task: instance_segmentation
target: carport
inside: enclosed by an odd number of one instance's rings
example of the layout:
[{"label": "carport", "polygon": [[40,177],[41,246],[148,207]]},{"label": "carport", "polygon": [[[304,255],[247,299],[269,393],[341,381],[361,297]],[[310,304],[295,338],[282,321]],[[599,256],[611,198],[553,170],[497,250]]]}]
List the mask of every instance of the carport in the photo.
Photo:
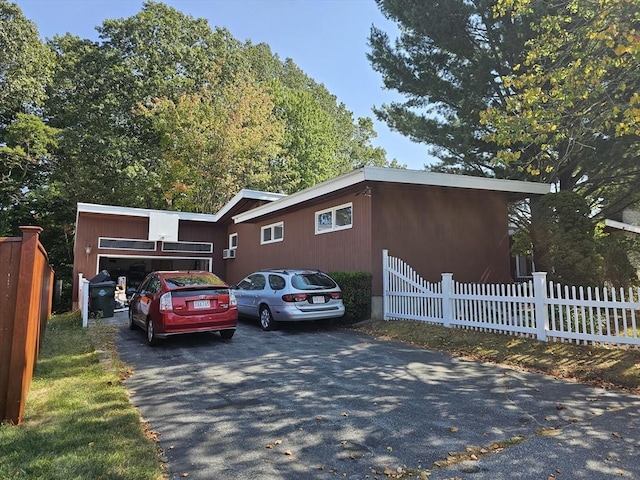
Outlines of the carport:
[{"label": "carport", "polygon": [[78,203],[74,249],[73,288],[73,307],[78,308],[79,276],[90,279],[103,270],[108,270],[113,282],[125,276],[127,289],[135,288],[148,272],[159,270],[196,269],[214,272],[224,279],[228,260],[233,257],[222,255],[225,250],[230,250],[232,241],[227,231],[233,215],[259,205],[279,199],[285,195],[243,189],[215,214],[192,213],[85,203]]},{"label": "carport", "polygon": [[225,227],[216,223],[215,215],[163,211],[125,207],[78,203],[74,254],[74,305],[78,300],[77,293],[80,276],[89,279],[104,270],[108,271],[113,281],[124,280],[127,292],[135,289],[149,272],[156,270],[171,270],[184,269],[213,271],[224,276],[224,265],[221,253],[227,241]]}]

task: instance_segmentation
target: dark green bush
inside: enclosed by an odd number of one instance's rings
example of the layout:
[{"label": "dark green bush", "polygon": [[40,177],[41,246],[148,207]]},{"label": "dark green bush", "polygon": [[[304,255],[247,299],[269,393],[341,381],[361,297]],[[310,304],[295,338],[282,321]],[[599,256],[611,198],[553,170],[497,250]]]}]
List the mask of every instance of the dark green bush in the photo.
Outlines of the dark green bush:
[{"label": "dark green bush", "polygon": [[370,318],[371,312],[372,278],[372,274],[365,272],[332,272],[328,274],[338,283],[341,288],[343,293],[343,300],[345,307],[345,314],[341,321],[350,324],[365,320]]}]

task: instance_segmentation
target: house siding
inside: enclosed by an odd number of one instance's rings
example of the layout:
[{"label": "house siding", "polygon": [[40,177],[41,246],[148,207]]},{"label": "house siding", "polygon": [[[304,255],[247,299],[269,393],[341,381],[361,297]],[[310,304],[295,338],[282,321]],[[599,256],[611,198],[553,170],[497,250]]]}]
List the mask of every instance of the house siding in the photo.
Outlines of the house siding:
[{"label": "house siding", "polygon": [[[318,268],[325,271],[371,271],[371,198],[357,193],[361,188],[341,193],[343,194],[310,205],[300,206],[294,211],[285,212],[260,219],[260,222],[235,224],[229,227],[228,233],[238,233],[238,243],[237,258],[227,261],[228,281],[236,283],[249,273],[262,268]],[[315,235],[315,212],[341,205],[347,203],[353,203],[353,228]],[[260,245],[261,227],[281,221],[284,222],[284,241]]]},{"label": "house siding", "polygon": [[373,295],[382,295],[382,273],[381,250],[388,249],[391,255],[398,256],[413,267],[420,275],[430,281],[439,281],[443,272],[451,272],[459,282],[503,282],[511,280],[510,269],[507,200],[505,195],[498,192],[466,190],[436,187],[420,187],[393,184],[387,185],[378,184],[371,187],[373,208],[372,251]]},{"label": "house siding", "polygon": [[[214,254],[163,252],[161,242],[157,242],[156,251],[140,251],[109,249],[98,249],[98,238],[102,237],[147,240],[149,231],[149,218],[134,216],[100,214],[81,212],[78,218],[74,251],[73,294],[73,303],[77,303],[78,276],[81,272],[88,280],[96,275],[99,269],[98,256],[155,258],[172,257],[192,257],[213,258],[213,271],[224,278],[226,265],[222,259],[222,250],[226,247],[227,241],[225,227],[211,223],[186,220],[179,220],[178,241],[191,242],[214,242]],[[85,245],[91,245],[91,252],[88,256],[85,252]]]}]

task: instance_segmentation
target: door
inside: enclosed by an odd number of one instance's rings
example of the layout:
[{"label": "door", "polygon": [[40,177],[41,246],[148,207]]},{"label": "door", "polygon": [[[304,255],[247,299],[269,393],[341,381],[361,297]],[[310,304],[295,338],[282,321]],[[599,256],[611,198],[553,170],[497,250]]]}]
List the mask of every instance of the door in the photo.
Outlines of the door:
[{"label": "door", "polygon": [[238,304],[238,314],[242,316],[255,317],[256,319],[259,315],[258,308],[260,299],[263,295],[266,283],[265,275],[258,273],[248,276],[239,283],[235,293]]},{"label": "door", "polygon": [[160,280],[154,275],[150,275],[141,284],[132,298],[129,306],[133,320],[140,325],[146,326],[146,318],[150,315],[151,311],[152,302],[155,296],[160,291]]}]

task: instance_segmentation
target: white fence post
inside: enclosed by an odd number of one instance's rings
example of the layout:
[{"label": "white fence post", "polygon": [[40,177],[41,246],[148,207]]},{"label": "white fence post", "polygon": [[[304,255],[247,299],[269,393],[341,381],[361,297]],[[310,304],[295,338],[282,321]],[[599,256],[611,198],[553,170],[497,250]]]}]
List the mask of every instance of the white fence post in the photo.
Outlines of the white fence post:
[{"label": "white fence post", "polygon": [[453,302],[451,297],[453,293],[453,273],[442,273],[442,278],[441,282],[442,290],[442,302],[443,324],[444,326],[449,328],[451,326],[451,322],[453,318],[453,311],[452,306]]},{"label": "white fence post", "polygon": [[84,328],[88,327],[89,305],[89,281],[83,278],[82,273],[79,276],[80,293],[80,297],[79,301],[82,314],[82,324]]},{"label": "white fence post", "polygon": [[547,332],[549,328],[549,321],[547,307],[547,284],[546,280],[547,274],[546,272],[534,272],[533,275],[534,299],[535,313],[535,318],[537,333],[537,339],[541,341],[546,341],[547,337]]},{"label": "white fence post", "polygon": [[382,268],[383,286],[383,293],[382,297],[383,307],[383,320],[389,320],[388,315],[388,289],[389,285],[388,272],[388,250],[383,248],[382,254],[383,270]]}]

